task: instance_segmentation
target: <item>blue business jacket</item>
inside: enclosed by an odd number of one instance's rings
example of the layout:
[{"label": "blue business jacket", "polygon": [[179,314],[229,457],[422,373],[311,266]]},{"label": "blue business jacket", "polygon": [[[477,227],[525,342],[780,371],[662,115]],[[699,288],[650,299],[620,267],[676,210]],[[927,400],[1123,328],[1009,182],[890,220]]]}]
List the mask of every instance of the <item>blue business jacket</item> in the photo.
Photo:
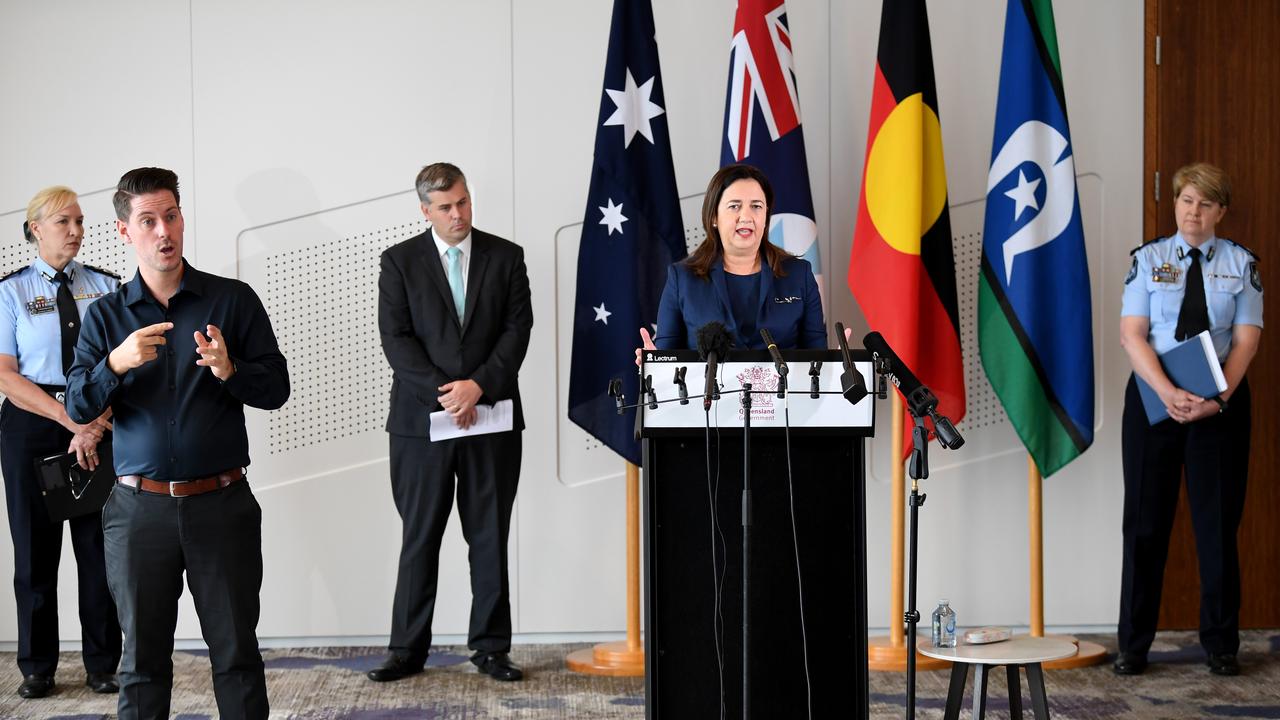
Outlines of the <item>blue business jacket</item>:
[{"label": "blue business jacket", "polygon": [[711,269],[709,279],[698,278],[687,265],[680,262],[671,265],[659,307],[655,346],[660,349],[696,349],[696,331],[708,322],[720,321],[728,328],[737,348],[764,349],[765,345],[758,332],[758,328],[768,328],[779,348],[827,348],[826,329],[819,291],[808,261],[790,257],[784,264],[785,277],[775,278],[766,264],[760,274],[760,305],[756,319],[757,332],[749,337],[743,336],[733,315],[722,262],[718,260]]}]

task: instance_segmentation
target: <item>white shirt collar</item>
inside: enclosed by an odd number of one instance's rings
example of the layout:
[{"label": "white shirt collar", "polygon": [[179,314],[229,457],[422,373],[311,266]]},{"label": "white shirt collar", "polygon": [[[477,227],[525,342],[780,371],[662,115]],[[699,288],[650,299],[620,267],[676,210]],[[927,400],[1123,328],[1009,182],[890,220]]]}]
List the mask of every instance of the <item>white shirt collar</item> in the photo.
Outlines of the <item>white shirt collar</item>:
[{"label": "white shirt collar", "polygon": [[[472,244],[472,233],[468,232],[467,236],[460,242],[456,246],[461,252],[464,258],[469,258]],[[445,254],[450,246],[439,238],[431,227],[431,236],[437,248],[438,255],[443,259]]]}]

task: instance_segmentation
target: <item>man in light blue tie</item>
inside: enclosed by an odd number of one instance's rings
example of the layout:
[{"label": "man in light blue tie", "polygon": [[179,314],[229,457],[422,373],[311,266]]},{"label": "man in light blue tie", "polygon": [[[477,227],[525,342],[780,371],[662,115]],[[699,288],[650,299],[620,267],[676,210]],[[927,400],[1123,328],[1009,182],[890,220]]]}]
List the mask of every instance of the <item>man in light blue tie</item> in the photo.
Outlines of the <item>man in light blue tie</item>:
[{"label": "man in light blue tie", "polygon": [[[430,648],[441,539],[456,496],[463,533],[468,542],[472,597],[468,644],[478,670],[497,680],[520,680],[524,673],[509,660],[512,630],[508,578],[507,542],[520,468],[523,419],[517,377],[528,346],[533,321],[528,276],[520,246],[472,227],[471,197],[464,175],[454,164],[436,163],[423,168],[415,181],[422,211],[432,228],[383,252],[379,282],[379,329],[384,351],[393,372],[389,421],[392,494],[403,524],[402,545],[393,608],[388,660],[367,675],[376,682],[394,681],[421,672]],[[470,429],[476,422],[478,404],[488,405],[510,399],[515,413],[512,430],[432,440],[429,415],[438,411],[448,412],[459,429]]]}]

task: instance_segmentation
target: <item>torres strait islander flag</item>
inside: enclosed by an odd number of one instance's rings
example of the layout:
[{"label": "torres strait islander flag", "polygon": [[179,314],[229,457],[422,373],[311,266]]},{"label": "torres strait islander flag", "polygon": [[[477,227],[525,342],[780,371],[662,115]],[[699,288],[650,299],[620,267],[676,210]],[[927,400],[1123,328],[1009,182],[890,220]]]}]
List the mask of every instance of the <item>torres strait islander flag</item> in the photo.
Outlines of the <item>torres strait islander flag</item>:
[{"label": "torres strait islander flag", "polygon": [[1051,0],[1008,0],[986,209],[978,300],[978,335],[984,369],[1011,422],[1042,474],[1049,476],[1086,450],[1093,440],[1094,407],[1091,290]]},{"label": "torres strait islander flag", "polygon": [[787,20],[785,4],[782,0],[738,0],[732,40],[721,164],[745,163],[759,168],[769,179],[775,194],[768,236],[771,243],[810,262],[818,287],[822,288],[821,262],[793,61],[791,36]]},{"label": "torres strait islander flag", "polygon": [[[872,330],[880,332],[899,357],[939,399],[939,412],[958,422],[966,412],[954,264],[940,126],[925,0],[884,0],[883,5],[863,182],[848,275],[848,283]],[[905,426],[904,452],[910,452],[910,422]]]}]

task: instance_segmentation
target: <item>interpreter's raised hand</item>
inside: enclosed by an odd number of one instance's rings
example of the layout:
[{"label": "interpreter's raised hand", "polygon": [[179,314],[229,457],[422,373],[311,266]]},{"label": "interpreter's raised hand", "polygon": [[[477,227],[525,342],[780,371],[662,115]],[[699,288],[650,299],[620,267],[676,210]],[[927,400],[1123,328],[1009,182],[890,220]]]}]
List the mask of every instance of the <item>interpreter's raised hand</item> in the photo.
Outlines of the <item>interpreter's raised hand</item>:
[{"label": "interpreter's raised hand", "polygon": [[641,353],[645,350],[655,350],[657,349],[647,328],[641,327],[639,331],[643,345],[635,350],[635,362],[638,368],[641,363]]},{"label": "interpreter's raised hand", "polygon": [[193,336],[197,346],[196,350],[202,359],[196,361],[197,365],[209,367],[213,375],[222,382],[228,380],[235,371],[234,365],[230,358],[226,344],[220,329],[211,324],[206,326],[208,337],[198,331],[193,332]]},{"label": "interpreter's raised hand", "polygon": [[133,332],[115,349],[108,355],[108,366],[111,371],[119,376],[158,357],[158,347],[166,344],[164,333],[174,328],[173,322],[163,322],[141,328]]},{"label": "interpreter's raised hand", "polygon": [[460,427],[466,429],[475,419],[475,413],[471,414],[470,422],[464,426],[460,421],[468,412],[473,411],[483,392],[478,383],[470,379],[454,380],[439,387],[438,390],[443,394],[438,397],[438,401],[444,410],[451,414]]}]

